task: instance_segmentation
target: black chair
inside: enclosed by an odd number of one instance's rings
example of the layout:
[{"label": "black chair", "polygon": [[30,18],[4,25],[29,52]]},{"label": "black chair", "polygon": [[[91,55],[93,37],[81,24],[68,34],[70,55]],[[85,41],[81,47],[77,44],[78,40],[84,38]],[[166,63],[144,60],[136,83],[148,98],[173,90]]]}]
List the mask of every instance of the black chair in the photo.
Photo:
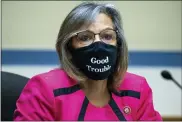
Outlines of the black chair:
[{"label": "black chair", "polygon": [[4,121],[12,121],[13,119],[13,114],[16,107],[16,102],[19,97],[19,94],[20,96],[22,90],[26,84],[29,79],[29,78],[16,74],[7,72],[1,71],[1,120]]}]

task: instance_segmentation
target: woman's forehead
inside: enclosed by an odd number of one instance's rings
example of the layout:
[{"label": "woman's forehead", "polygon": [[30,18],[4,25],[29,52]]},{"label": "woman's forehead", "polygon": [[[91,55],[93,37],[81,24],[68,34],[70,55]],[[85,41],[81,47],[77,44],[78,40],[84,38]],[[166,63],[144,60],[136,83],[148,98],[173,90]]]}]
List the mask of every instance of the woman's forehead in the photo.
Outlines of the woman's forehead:
[{"label": "woman's forehead", "polygon": [[90,22],[92,23],[88,25],[90,26],[83,26],[83,28],[85,28],[87,30],[94,31],[92,32],[98,33],[103,30],[107,28],[109,28],[113,29],[113,24],[112,20],[108,15],[101,13],[97,15],[93,22]]}]

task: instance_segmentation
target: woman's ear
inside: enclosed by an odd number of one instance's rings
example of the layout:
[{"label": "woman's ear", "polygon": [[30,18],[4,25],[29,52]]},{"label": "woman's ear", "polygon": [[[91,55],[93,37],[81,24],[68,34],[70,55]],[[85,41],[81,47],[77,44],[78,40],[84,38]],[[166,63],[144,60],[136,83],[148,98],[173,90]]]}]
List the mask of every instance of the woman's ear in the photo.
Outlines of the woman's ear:
[{"label": "woman's ear", "polygon": [[73,46],[72,45],[72,38],[68,41],[67,46],[68,59],[72,59]]}]

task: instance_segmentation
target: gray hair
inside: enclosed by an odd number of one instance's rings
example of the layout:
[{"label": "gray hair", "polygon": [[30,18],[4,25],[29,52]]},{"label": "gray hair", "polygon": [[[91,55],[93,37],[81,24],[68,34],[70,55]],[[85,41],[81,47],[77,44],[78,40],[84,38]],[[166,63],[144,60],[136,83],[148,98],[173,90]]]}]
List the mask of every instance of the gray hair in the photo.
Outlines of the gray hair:
[{"label": "gray hair", "polygon": [[118,31],[117,36],[118,52],[117,63],[116,61],[115,71],[109,78],[108,83],[109,87],[115,88],[121,81],[121,79],[124,75],[127,69],[128,65],[128,51],[127,46],[124,35],[124,31],[122,26],[122,20],[119,11],[111,4],[98,3],[90,2],[84,2],[74,8],[67,16],[63,22],[59,31],[58,37],[57,38],[56,47],[60,60],[62,68],[66,71],[69,76],[74,79],[81,82],[86,80],[88,78],[82,74],[74,65],[71,60],[71,54],[68,47],[69,41],[70,43],[71,38],[76,32],[80,31],[83,27],[88,26],[93,23],[98,14],[103,13],[107,15],[111,18],[113,23],[114,29]]}]

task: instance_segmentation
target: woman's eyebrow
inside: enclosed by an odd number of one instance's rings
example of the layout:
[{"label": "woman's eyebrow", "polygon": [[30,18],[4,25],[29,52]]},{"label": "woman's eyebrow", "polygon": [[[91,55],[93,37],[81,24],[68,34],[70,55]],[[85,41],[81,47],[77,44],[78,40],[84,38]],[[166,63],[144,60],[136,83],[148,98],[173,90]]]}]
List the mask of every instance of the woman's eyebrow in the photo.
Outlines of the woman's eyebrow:
[{"label": "woman's eyebrow", "polygon": [[[105,30],[110,29],[115,30],[111,27],[107,27],[99,31],[99,33]],[[90,31],[94,33],[95,33],[93,30],[87,29],[83,31]]]}]

